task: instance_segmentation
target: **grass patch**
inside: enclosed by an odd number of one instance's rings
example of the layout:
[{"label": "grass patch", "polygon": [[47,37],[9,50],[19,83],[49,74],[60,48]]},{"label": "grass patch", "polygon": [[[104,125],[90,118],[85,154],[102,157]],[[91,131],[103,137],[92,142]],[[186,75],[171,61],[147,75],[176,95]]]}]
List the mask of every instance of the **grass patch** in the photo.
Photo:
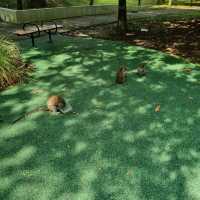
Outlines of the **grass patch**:
[{"label": "grass patch", "polygon": [[21,57],[20,52],[18,48],[15,44],[14,42],[10,41],[3,36],[0,36],[0,90],[3,89],[8,86],[13,85],[17,83],[22,83],[28,74],[30,70],[29,65],[23,63]]},{"label": "grass patch", "polygon": [[20,57],[20,54],[18,49],[15,45],[15,44],[7,40],[5,37],[1,36],[0,37],[0,88],[3,88],[9,85],[11,85],[21,80],[22,76],[22,74],[21,69],[16,66],[16,59],[17,61]]},{"label": "grass patch", "polygon": [[147,10],[150,11],[154,12],[158,11],[158,12],[163,10],[163,13],[155,15],[149,15],[148,17],[144,16],[143,16],[142,12],[141,15],[134,16],[132,20],[130,17],[130,21],[134,22],[135,23],[139,23],[137,24],[144,22],[155,22],[172,21],[177,21],[181,20],[185,21],[193,19],[199,19],[200,17],[200,12],[197,10],[190,10],[184,11],[180,9],[181,10],[177,10],[177,12],[169,12],[174,10],[166,8],[155,7]]}]

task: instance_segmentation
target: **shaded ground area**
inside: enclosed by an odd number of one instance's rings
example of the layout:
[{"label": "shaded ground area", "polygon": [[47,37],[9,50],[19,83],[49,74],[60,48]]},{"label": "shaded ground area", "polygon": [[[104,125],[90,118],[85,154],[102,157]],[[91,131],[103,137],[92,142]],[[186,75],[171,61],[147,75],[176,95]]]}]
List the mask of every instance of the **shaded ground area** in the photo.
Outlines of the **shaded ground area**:
[{"label": "shaded ground area", "polygon": [[[200,145],[199,132],[200,120],[199,84],[200,72],[198,67],[186,61],[156,51],[128,45],[120,42],[105,41],[88,38],[74,38],[58,36],[54,38],[54,44],[48,43],[46,37],[38,38],[37,48],[31,48],[30,40],[24,41],[21,44],[24,59],[33,63],[37,69],[29,83],[11,88],[0,93],[0,113],[7,122],[0,122],[0,199],[5,200],[23,199],[42,200],[75,200],[79,199],[84,200],[173,200],[198,200],[200,179],[199,174],[199,164]],[[21,114],[45,103],[47,96],[54,93],[58,93],[68,99],[79,115],[54,116],[48,113],[39,112],[32,115],[12,126],[9,122]],[[123,64],[128,65],[128,81],[125,85],[119,86],[113,85],[116,69]],[[147,61],[148,76],[141,78],[137,77],[134,72],[137,66],[144,61]],[[158,103],[161,107],[160,113],[153,111]],[[191,68],[190,72],[185,72],[183,68]]]},{"label": "shaded ground area", "polygon": [[195,62],[200,62],[200,57],[199,59],[200,51],[200,19],[194,19],[196,20],[181,21],[183,20],[177,21],[168,21],[160,22],[144,23],[141,28],[149,30],[146,32],[142,32],[139,30],[137,30],[137,26],[135,26],[136,31],[131,33],[135,33],[134,37],[130,32],[126,39],[130,43],[140,45],[146,47],[152,48],[167,52],[172,54],[181,56],[189,59]]},{"label": "shaded ground area", "polygon": [[117,35],[116,24],[112,24],[84,29],[80,29],[79,31],[72,32],[71,35],[80,36],[89,35],[96,38],[101,38],[105,39],[126,41],[130,44],[151,48],[163,51],[174,55],[178,55],[188,59],[194,62],[200,63],[200,19],[193,19],[189,20],[164,20],[161,22],[153,20],[151,21],[136,21],[129,24],[129,30],[125,37],[121,38],[121,37]]},{"label": "shaded ground area", "polygon": [[[102,16],[79,18],[74,18],[64,21],[66,27],[70,29],[77,29],[76,31],[72,31],[69,35],[78,36],[82,36],[89,35],[93,37],[114,40],[119,40],[126,41],[130,44],[132,44],[155,49],[163,51],[174,55],[178,55],[186,58],[194,62],[200,63],[200,57],[199,59],[200,51],[200,7],[177,7],[175,6],[170,9],[166,8],[160,9],[137,10],[137,12],[128,12],[129,26],[129,31],[125,38],[120,38],[116,33],[116,24],[117,16]],[[149,32],[142,31],[140,30],[145,28]],[[96,26],[101,24],[101,26]],[[106,25],[104,24],[109,23]]]}]

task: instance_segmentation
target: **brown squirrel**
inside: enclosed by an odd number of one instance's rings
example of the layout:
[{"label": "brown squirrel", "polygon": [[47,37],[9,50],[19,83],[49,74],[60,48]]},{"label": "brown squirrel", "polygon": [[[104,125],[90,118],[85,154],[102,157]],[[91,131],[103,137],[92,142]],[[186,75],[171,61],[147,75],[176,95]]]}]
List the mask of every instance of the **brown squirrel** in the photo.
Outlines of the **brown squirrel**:
[{"label": "brown squirrel", "polygon": [[123,84],[127,79],[127,68],[125,67],[120,67],[117,72],[116,75],[116,83],[119,84]]},{"label": "brown squirrel", "polygon": [[19,121],[29,115],[35,112],[42,111],[46,111],[51,112],[55,114],[60,114],[58,113],[64,114],[72,112],[74,114],[76,113],[72,111],[72,106],[67,102],[60,96],[56,95],[54,95],[49,97],[47,103],[47,107],[45,106],[40,107],[33,110],[29,112],[24,114],[16,119],[12,122],[13,124]]},{"label": "brown squirrel", "polygon": [[145,66],[146,65],[142,64],[137,68],[137,75],[141,77],[146,75],[147,71],[145,68]]},{"label": "brown squirrel", "polygon": [[66,104],[65,100],[61,97],[57,95],[52,95],[54,96],[50,96],[48,99],[47,104],[48,111],[55,113],[59,113],[59,112],[63,114],[67,113],[71,111],[72,111],[72,106],[68,103],[67,107]]}]

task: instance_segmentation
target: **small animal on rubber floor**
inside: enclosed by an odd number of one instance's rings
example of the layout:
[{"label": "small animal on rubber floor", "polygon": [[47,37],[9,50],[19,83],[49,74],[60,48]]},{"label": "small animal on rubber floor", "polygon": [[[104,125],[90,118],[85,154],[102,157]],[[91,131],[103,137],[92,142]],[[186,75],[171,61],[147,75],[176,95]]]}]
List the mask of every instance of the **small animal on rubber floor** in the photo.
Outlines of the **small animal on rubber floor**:
[{"label": "small animal on rubber floor", "polygon": [[137,70],[136,74],[140,77],[146,76],[147,72],[147,70],[145,68],[145,64],[141,64],[137,69]]},{"label": "small animal on rubber floor", "polygon": [[116,77],[116,82],[115,80],[116,84],[122,84],[127,81],[127,67],[121,67],[117,70]]},{"label": "small animal on rubber floor", "polygon": [[14,124],[19,121],[25,118],[31,114],[35,112],[43,111],[52,112],[54,114],[60,114],[58,113],[64,114],[68,113],[77,114],[77,113],[73,111],[72,106],[60,96],[58,95],[53,95],[49,97],[47,101],[47,106],[42,106],[35,109],[22,115],[16,119],[12,122]]}]

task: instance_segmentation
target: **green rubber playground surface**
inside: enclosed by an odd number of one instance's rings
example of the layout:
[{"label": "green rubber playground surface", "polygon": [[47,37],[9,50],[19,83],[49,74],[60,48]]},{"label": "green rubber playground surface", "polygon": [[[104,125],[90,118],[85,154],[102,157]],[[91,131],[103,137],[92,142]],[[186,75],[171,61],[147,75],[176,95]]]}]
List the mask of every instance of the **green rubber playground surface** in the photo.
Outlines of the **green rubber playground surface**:
[{"label": "green rubber playground surface", "polygon": [[[99,40],[87,38],[75,38],[56,36],[53,44],[48,43],[46,36],[36,39],[37,48],[31,48],[31,40],[25,40],[20,43],[24,59],[31,62],[36,66],[29,83],[12,87],[0,93],[0,114],[7,122],[0,122],[0,200],[7,200],[188,200],[200,199],[199,189],[200,185],[200,98],[200,74],[199,67],[182,59],[170,56],[157,51],[131,46],[125,43]],[[9,123],[23,113],[46,104],[46,98],[52,94],[59,94],[68,100],[79,115],[55,115],[45,112],[38,112],[31,115],[13,125]],[[114,85],[116,68],[125,64],[128,68],[128,82],[123,85]],[[148,75],[142,78],[137,77],[134,72],[138,65],[143,62],[147,62]],[[160,104],[160,112],[155,112],[155,106]],[[192,72],[184,72],[183,68],[191,68]]]}]

